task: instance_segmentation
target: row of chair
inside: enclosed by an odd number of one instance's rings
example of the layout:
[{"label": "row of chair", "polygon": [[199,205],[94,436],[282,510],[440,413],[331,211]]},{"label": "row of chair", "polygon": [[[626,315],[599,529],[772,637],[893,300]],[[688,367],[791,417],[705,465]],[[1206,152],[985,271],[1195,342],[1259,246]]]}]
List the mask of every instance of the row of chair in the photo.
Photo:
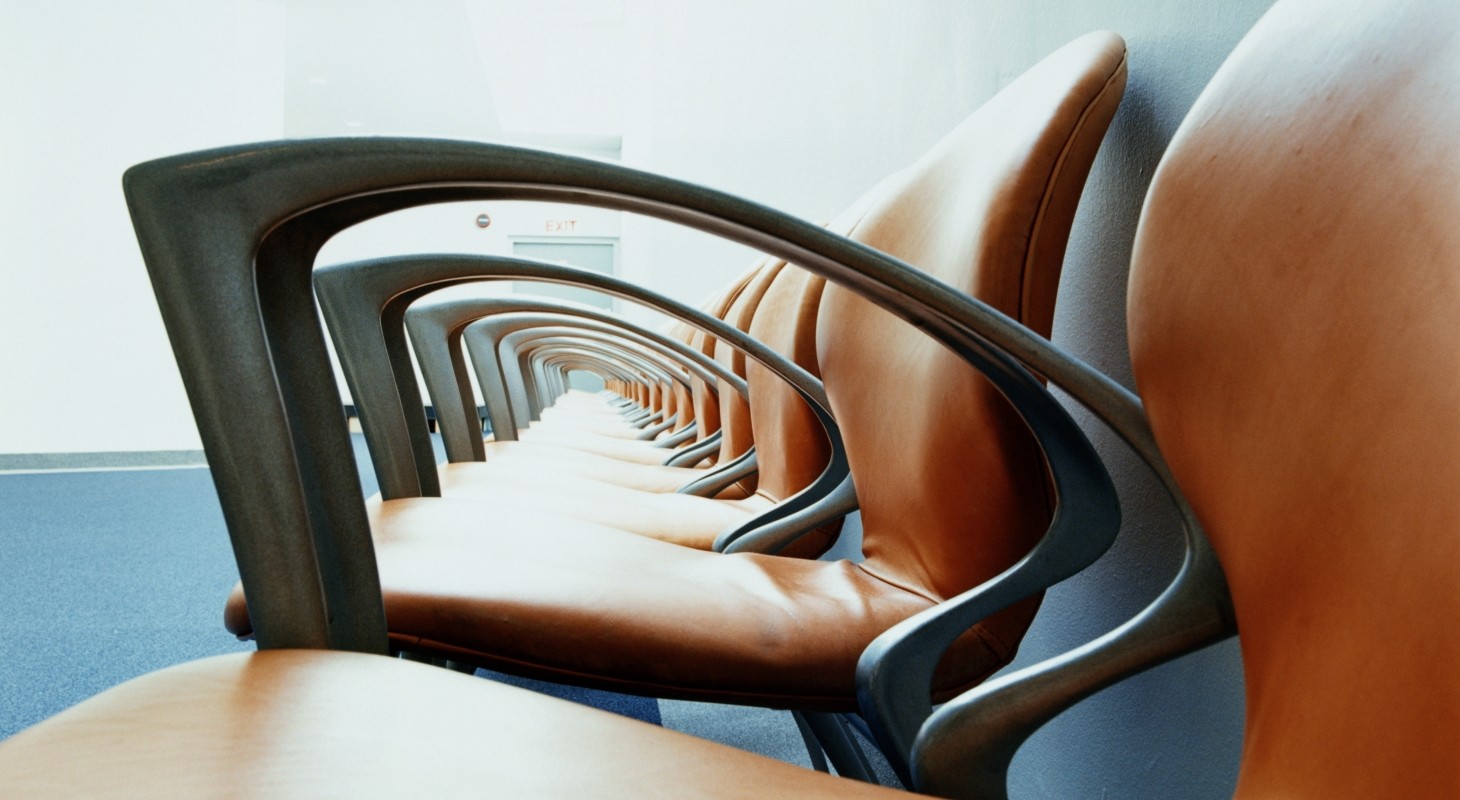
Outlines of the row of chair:
[{"label": "row of chair", "polygon": [[[1240,630],[1249,699],[1240,796],[1451,796],[1460,784],[1448,752],[1460,727],[1459,642],[1442,623],[1460,610],[1459,460],[1460,375],[1452,310],[1460,299],[1459,162],[1444,141],[1460,110],[1454,99],[1460,9],[1441,2],[1386,0],[1340,13],[1322,0],[1280,0],[1213,79],[1164,156],[1145,206],[1132,267],[1129,334],[1141,399],[1046,341],[1060,265],[1080,189],[1125,81],[1124,44],[1108,33],[1078,39],[1011,84],[922,160],[877,187],[844,218],[822,228],[710,190],[609,165],[491,145],[390,139],[287,142],[210,151],[135,166],[125,180],[132,216],[207,450],[243,581],[228,607],[229,629],[256,638],[260,652],[186,664],[127,683],[0,744],[0,792],[10,796],[415,794],[879,796],[887,790],[796,768],[584,708],[384,656],[392,651],[644,694],[861,714],[910,788],[942,796],[1002,796],[1006,768],[1022,740],[1066,707],[1115,681]],[[651,215],[757,246],[773,259],[700,311],[610,279],[516,260],[429,256],[313,271],[314,253],[337,230],[419,203],[482,197],[577,201]],[[406,347],[407,305],[434,288],[471,279],[569,280],[657,306],[703,334],[657,338],[559,307],[491,307],[497,374],[479,382],[511,433],[486,445],[453,431],[451,463],[434,464]],[[979,685],[1011,658],[1044,590],[1098,558],[1119,529],[1118,499],[1099,456],[1046,383],[1093,411],[1157,473],[1181,514],[1186,559],[1168,590],[1144,612],[1089,646]],[[726,412],[743,390],[757,471],[688,495],[652,460],[721,433],[713,474],[750,450]],[[367,504],[361,494],[314,304],[315,283],[362,416],[382,492]],[[454,371],[430,388],[437,409],[471,407],[457,340],[478,310],[458,309],[415,337],[418,354]],[[848,508],[852,484],[864,531],[862,563],[783,556]],[[606,372],[635,419],[621,424],[583,395],[560,395],[562,369]],[[564,453],[579,443],[642,456],[653,469],[617,485],[592,480],[612,463]],[[638,522],[692,518],[711,505],[746,512],[680,539]],[[532,493],[560,465],[555,480],[563,494]]]},{"label": "row of chair", "polygon": [[[380,472],[383,499],[369,503],[392,648],[471,665],[652,696],[766,705],[806,712],[857,710],[856,661],[875,637],[903,619],[982,584],[1020,561],[1051,525],[1039,438],[1079,440],[1098,482],[1086,492],[1083,537],[1108,544],[1116,529],[1112,491],[1075,426],[1054,406],[1049,429],[1030,437],[1018,415],[976,369],[890,314],[839,292],[803,269],[773,259],[755,272],[734,301],[753,341],[734,327],[608,277],[500,259],[433,256],[332,267],[314,279]],[[562,477],[552,481],[482,479],[473,464],[449,464],[438,478],[404,346],[403,310],[427,290],[465,280],[504,276],[572,279],[655,304],[747,352],[748,415],[758,462],[755,495],[737,501],[643,491]],[[1107,33],[1081,39],[1028,72],[917,163],[883,182],[827,228],[905,260],[1047,333],[1074,204],[1125,83],[1124,43]],[[1023,569],[1024,584],[944,643],[943,672],[899,693],[945,699],[1008,664],[1038,602],[1032,597],[1059,576]],[[861,563],[773,557],[793,538],[823,526],[852,508],[851,482],[863,519]],[[255,633],[242,593],[234,593],[226,615],[235,634]],[[940,384],[942,390],[899,397],[867,382],[868,374],[908,387]],[[1054,493],[1068,491],[1063,463],[1056,467]],[[1102,549],[1084,546],[1091,561]]]}]

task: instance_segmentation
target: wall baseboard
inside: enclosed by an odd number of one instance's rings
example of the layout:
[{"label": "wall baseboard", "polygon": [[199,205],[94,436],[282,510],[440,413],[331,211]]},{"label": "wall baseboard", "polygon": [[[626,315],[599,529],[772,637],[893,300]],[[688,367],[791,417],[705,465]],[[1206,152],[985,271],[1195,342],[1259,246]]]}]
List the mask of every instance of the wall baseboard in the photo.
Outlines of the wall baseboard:
[{"label": "wall baseboard", "polygon": [[203,450],[170,450],[166,451],[138,451],[0,454],[0,472],[24,472],[70,470],[112,469],[136,469],[207,466]]}]

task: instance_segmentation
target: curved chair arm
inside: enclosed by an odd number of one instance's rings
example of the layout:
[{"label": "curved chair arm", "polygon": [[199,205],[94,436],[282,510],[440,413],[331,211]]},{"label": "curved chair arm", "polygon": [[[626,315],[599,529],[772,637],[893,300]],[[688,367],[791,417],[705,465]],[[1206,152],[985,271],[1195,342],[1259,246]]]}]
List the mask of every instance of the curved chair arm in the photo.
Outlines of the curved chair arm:
[{"label": "curved chair arm", "polygon": [[[361,412],[361,424],[370,450],[382,497],[391,498],[440,495],[435,457],[407,344],[404,321],[409,306],[421,297],[447,286],[503,277],[473,271],[510,261],[520,265],[510,277],[521,279],[534,277],[525,260],[453,254],[382,258],[319,267],[313,271],[314,285],[350,389]],[[672,300],[610,277],[607,285],[593,283],[601,273],[559,266],[551,273],[558,282],[616,293],[624,299],[669,313],[666,304],[683,308]],[[691,310],[696,319],[713,319],[706,314]],[[827,432],[839,446],[840,439],[832,427]],[[778,354],[768,350],[771,358],[790,364]],[[828,411],[822,425],[832,424]],[[494,397],[488,396],[488,408],[492,410]],[[500,420],[493,416],[494,432]]]},{"label": "curved chair arm", "polygon": [[[695,441],[700,434],[699,420],[690,419],[687,424],[678,431],[662,437],[653,442],[653,446],[665,449],[675,454],[682,446]],[[666,466],[669,460],[675,457],[672,453],[666,460]]]},{"label": "curved chair arm", "polygon": [[[634,376],[650,389],[651,395],[659,393],[662,386],[680,381],[688,385],[688,376],[674,374],[675,367],[655,354],[641,351],[626,343],[592,338],[588,333],[558,327],[553,334],[543,333],[541,328],[527,327],[510,333],[499,342],[499,353],[504,355],[505,372],[512,390],[508,396],[515,395],[523,404],[523,414],[534,422],[540,422],[542,410],[550,404],[548,379],[541,360],[544,356],[559,352],[571,352],[584,359],[591,358],[607,369],[615,366]],[[626,422],[640,429],[661,419],[664,413],[662,409],[651,406],[647,413],[626,418]]]},{"label": "curved chair arm", "polygon": [[[547,362],[567,359],[579,367],[627,380],[635,380],[657,391],[659,387],[677,382],[675,375],[666,369],[666,365],[629,348],[584,337],[561,327],[557,336],[544,335],[539,329],[521,331],[508,337],[505,349],[514,356],[515,368],[506,370],[514,390],[508,394],[517,396],[526,417],[540,422],[542,410],[551,405],[559,393]],[[625,422],[640,432],[664,419],[664,411],[651,409],[650,413],[623,417]],[[689,380],[683,377],[682,382],[687,385]]]},{"label": "curved chair arm", "polygon": [[[677,493],[706,497],[712,497],[727,489],[735,483],[756,473],[759,468],[756,448],[752,446],[739,455],[712,471],[680,487]],[[777,510],[784,504],[795,500],[797,496],[793,496],[754,519],[758,523],[773,521]],[[717,536],[717,542],[713,549],[721,550],[730,543],[728,539],[721,541]],[[834,465],[828,468],[845,468]],[[835,518],[833,509],[833,515],[828,521]]]},{"label": "curved chair arm", "polygon": [[719,451],[723,436],[722,432],[717,430],[694,444],[679,450],[665,462],[665,466],[692,466]]},{"label": "curved chair arm", "polygon": [[[577,307],[520,295],[520,297],[446,301],[424,305],[418,303],[407,312],[407,324],[428,388],[438,407],[438,418],[443,417],[437,395],[450,399],[465,380],[465,360],[460,343],[468,327],[479,319],[499,314],[539,312],[544,322],[565,323],[569,320],[588,320],[600,325],[623,330],[653,342],[686,362],[711,373],[743,395],[746,391],[744,381],[703,353],[672,337],[627,322],[612,314],[587,306]],[[482,348],[472,347],[473,360],[477,368],[479,380],[496,372],[495,344]],[[443,425],[443,438],[447,438],[448,455],[452,451],[455,432],[449,435]],[[483,370],[480,363],[484,359],[493,361],[491,369]],[[480,450],[480,437],[474,434],[468,437],[477,442],[476,450]],[[474,419],[477,410],[472,408],[465,416]],[[511,437],[497,436],[498,441],[515,438],[515,430]],[[451,460],[481,460],[477,458],[455,457]],[[494,388],[501,383],[498,379],[490,381]],[[484,397],[492,392],[483,385]],[[493,415],[494,431],[499,420]],[[503,427],[516,427],[505,421]],[[475,357],[480,351],[482,360]]]},{"label": "curved chair arm", "polygon": [[[672,416],[665,411],[659,423],[642,427],[637,439],[649,442],[656,448],[674,448],[696,437],[697,423],[689,410],[676,407]],[[571,360],[568,356],[556,353],[534,353],[534,363],[539,365],[542,379],[548,384],[548,392],[555,402],[570,390],[572,371],[581,370],[598,373],[600,378],[606,377],[592,365]],[[676,396],[688,397],[693,385],[689,380],[676,380],[684,389],[671,389]]]},{"label": "curved chair arm", "polygon": [[347,381],[356,403],[382,497],[390,499],[441,494],[430,436],[404,330],[405,313],[412,302],[442,286],[423,282],[422,275],[430,273],[430,265],[415,261],[388,258],[325,266],[314,271],[315,289]]},{"label": "curved chair arm", "polygon": [[[678,390],[686,393],[691,390],[692,380],[703,380],[700,376],[693,374],[687,365],[650,347],[653,353],[645,353],[658,365],[661,377],[652,384],[661,394],[658,408],[648,417],[630,423],[639,428],[638,440],[649,440],[678,423],[678,410],[671,416],[671,396]],[[569,367],[554,347],[546,347],[536,338],[523,339],[526,350],[519,350],[519,363],[525,362],[530,365],[530,372],[538,386],[537,395],[541,408],[539,414],[554,403],[567,389],[567,374]],[[591,334],[582,334],[581,346],[590,350],[595,349],[600,341],[608,347],[619,339],[613,335],[595,332]],[[625,342],[632,345],[630,352],[644,348],[645,344]]]},{"label": "curved chair arm", "polygon": [[[506,381],[496,347],[498,340],[512,330],[518,316],[502,314],[486,319],[466,321],[475,314],[471,309],[479,307],[489,310],[506,307],[494,300],[489,304],[485,301],[455,301],[451,307],[461,309],[462,336],[468,343],[484,394],[489,396],[488,403],[495,427],[498,415],[505,420],[511,419],[507,408],[493,412],[491,394],[485,387],[488,382],[495,387],[505,387]],[[747,395],[748,389],[744,380],[717,361],[671,337],[625,323],[612,315],[595,310],[581,310],[583,319],[614,325],[656,341],[703,368],[742,396]],[[740,468],[728,476],[730,484],[753,472],[754,462],[738,458]],[[726,464],[706,475],[718,475],[732,465]],[[686,487],[683,492],[703,494],[707,487],[699,486],[692,492]],[[719,436],[715,436],[711,448],[718,447]],[[444,367],[433,364],[432,369],[444,372]],[[553,317],[544,315],[539,321],[549,321]],[[423,372],[427,367],[427,360],[422,358]],[[504,389],[501,393],[505,404],[507,396]],[[526,308],[526,303],[519,303],[516,308]],[[747,462],[751,466],[748,471],[742,468]],[[679,457],[673,454],[669,460]],[[702,459],[703,454],[693,461]]]},{"label": "curved chair arm", "polygon": [[[1092,446],[1058,402],[1016,359],[1059,384],[1082,372],[1052,354],[1041,340],[992,308],[889,256],[806,222],[718,192],[608,164],[493,145],[379,138],[290,142],[221,149],[149,162],[131,169],[124,181],[136,228],[190,392],[201,409],[221,406],[237,385],[259,383],[258,414],[247,421],[200,416],[204,439],[223,468],[214,474],[226,512],[241,518],[233,533],[244,577],[275,563],[278,549],[308,531],[315,561],[289,567],[298,581],[273,580],[261,615],[250,598],[261,646],[276,647],[283,641],[333,643],[356,629],[382,637],[383,622],[358,483],[343,475],[313,479],[312,465],[349,460],[343,421],[331,398],[333,382],[308,298],[307,274],[318,247],[334,232],[374,216],[427,202],[486,198],[566,201],[643,213],[724,236],[782,258],[847,287],[923,330],[981,371],[1020,411],[1049,460],[1050,481],[1059,507],[1039,553],[990,585],[996,589],[1029,572],[1022,585],[1050,586],[1064,575],[1065,549],[1089,557],[1088,536],[1109,537],[1119,522],[1113,486]],[[1185,627],[1224,628],[1230,618],[1224,588],[1208,584]],[[308,584],[314,599],[309,613],[295,613],[293,583]],[[236,467],[262,466],[283,477],[265,482],[243,480]],[[363,552],[370,580],[350,582],[347,567]],[[253,357],[220,366],[235,349]],[[252,518],[253,508],[271,508],[267,520]],[[325,618],[321,596],[333,613]]]},{"label": "curved chair arm", "polygon": [[[700,373],[646,342],[637,342],[611,331],[594,331],[582,333],[569,333],[567,329],[558,329],[573,337],[581,336],[579,347],[587,348],[591,352],[602,346],[613,347],[620,343],[631,344],[649,356],[665,376],[659,385],[668,387],[665,391],[672,392],[679,386],[686,394],[692,387],[691,379],[703,380],[709,373]],[[574,350],[560,351],[534,335],[524,340],[517,347],[525,346],[529,349],[524,351],[532,365],[532,373],[539,384],[537,396],[544,409],[551,405],[568,390],[567,374],[573,366],[566,361],[565,353],[578,352]],[[640,429],[638,440],[652,440],[660,433],[678,424],[680,415],[678,411],[671,418],[666,397],[662,402],[663,408],[653,416],[637,424]],[[600,353],[612,357],[611,352]]]},{"label": "curved chair arm", "polygon": [[[689,379],[674,362],[660,354],[642,350],[615,341],[612,337],[559,327],[553,328],[555,334],[542,334],[542,328],[524,324],[504,336],[498,343],[499,354],[503,354],[504,375],[509,387],[509,397],[515,396],[529,406],[523,411],[534,421],[540,421],[542,408],[550,404],[545,396],[546,376],[534,362],[536,348],[549,344],[596,350],[599,356],[611,359],[646,378],[649,383],[660,384],[675,382],[688,386]],[[656,412],[645,417],[637,424],[647,424],[661,412]],[[547,336],[555,337],[550,343],[545,340]]]},{"label": "curved chair arm", "polygon": [[903,621],[877,638],[863,654],[858,667],[859,701],[890,758],[914,756],[899,766],[905,780],[934,793],[986,798],[1005,795],[1008,765],[1023,742],[1049,720],[1078,701],[1122,679],[1233,635],[1236,629],[1224,577],[1204,534],[1166,467],[1135,394],[1032,333],[1012,340],[1010,349],[1102,419],[1153,471],[1180,514],[1185,547],[1182,565],[1169,586],[1150,606],[1126,623],[1085,646],[975,688],[933,712],[927,695],[939,654],[970,625],[1003,606],[1026,589],[1015,575],[1030,561],[1042,558],[1052,573],[1072,575],[1107,546],[1090,543],[1082,555],[1075,548],[1047,551],[1043,543],[1007,573],[954,599]]},{"label": "curved chair arm", "polygon": [[[531,350],[530,358],[535,379],[542,383],[537,393],[544,403],[544,411],[553,406],[569,390],[571,373],[577,371],[588,371],[607,381],[613,377],[603,368],[604,362],[613,363],[612,353],[596,351],[590,339],[582,347],[587,350],[586,357],[573,347],[561,347],[553,345],[539,346],[537,340],[528,343]],[[640,422],[629,423],[643,431],[655,426],[646,426]],[[671,384],[688,386],[689,382],[686,378],[682,380],[674,379]],[[667,409],[659,415],[661,419],[669,413]]]},{"label": "curved chair arm", "polygon": [[[372,388],[371,398],[401,408],[420,396],[412,376],[397,393],[388,391],[400,375],[409,375],[409,361],[399,362],[389,353],[405,351],[404,312],[409,303],[438,288],[485,280],[532,280],[570,284],[589,288],[651,307],[729,343],[785,381],[811,408],[830,443],[829,465],[811,484],[764,513],[766,523],[813,508],[813,512],[795,519],[809,525],[808,531],[844,515],[847,492],[836,487],[851,480],[841,436],[829,408],[821,382],[788,359],[737,328],[702,311],[617,278],[594,271],[506,256],[440,254],[400,257],[337,264],[315,270],[315,283],[323,308],[325,294],[330,295],[334,318],[341,323],[335,334],[337,345],[357,354],[350,362],[369,374],[357,375],[357,384]],[[401,415],[376,416],[381,434],[410,439],[399,426]],[[422,422],[419,435],[422,448],[431,445]],[[439,487],[432,453],[429,482]],[[393,367],[389,370],[378,368],[387,358]],[[392,467],[402,470],[409,465],[399,460]],[[831,498],[835,502],[819,503],[820,498]],[[428,484],[427,476],[420,477],[419,484]]]},{"label": "curved chair arm", "polygon": [[[485,457],[475,399],[471,392],[462,340],[466,327],[477,320],[494,314],[533,312],[558,320],[581,319],[619,328],[656,342],[723,379],[727,376],[737,378],[739,390],[744,391],[744,383],[712,359],[676,339],[630,323],[599,309],[524,296],[417,302],[407,310],[406,327],[436,412],[450,462],[481,460]],[[481,386],[484,399],[501,390],[497,382]],[[493,415],[494,432],[497,420]]]},{"label": "curved chair arm", "polygon": [[[608,353],[594,353],[590,347],[587,359],[571,348],[552,347],[534,348],[531,357],[534,373],[544,386],[538,393],[548,397],[547,406],[555,405],[556,401],[570,390],[570,374],[576,371],[588,371],[607,381],[614,378],[612,371],[606,368],[613,362]],[[647,426],[637,422],[629,423],[640,427],[638,438],[644,439],[648,430],[656,432],[680,423],[680,414],[676,411],[673,418],[655,425]],[[677,380],[673,383],[688,385],[688,380]],[[667,411],[659,415],[661,419]]]},{"label": "curved chair arm", "polygon": [[[690,376],[706,382],[725,380],[741,394],[746,394],[745,381],[716,361],[693,347],[663,334],[630,324],[572,315],[557,315],[541,314],[536,317],[536,326],[569,327],[579,327],[589,331],[596,331],[596,336],[618,336],[627,342],[633,342],[642,347],[655,350],[664,358],[673,359],[680,369],[688,369]],[[523,320],[524,314],[513,314],[514,320]]]},{"label": "curved chair arm", "polygon": [[[499,441],[514,441],[520,437],[519,416],[525,413],[520,410],[525,400],[513,397],[513,388],[506,375],[506,368],[497,347],[499,339],[513,328],[511,321],[499,316],[470,322],[463,331],[463,337],[480,385],[493,385],[492,395],[500,395],[500,403],[488,402],[488,410],[495,427],[500,419],[504,434],[493,438]],[[640,412],[632,402],[627,400],[621,412],[627,420]],[[619,372],[616,377],[625,383],[638,384],[638,377]]]},{"label": "curved chair arm", "polygon": [[[739,545],[734,551],[776,553],[803,534],[846,515],[856,508],[855,492],[851,485],[849,468],[839,434],[827,408],[811,401],[805,390],[788,381],[816,413],[831,444],[828,465],[812,484],[743,524],[717,538],[714,549],[730,551],[730,545],[753,530],[762,534]],[[682,487],[679,493],[710,497],[756,471],[757,463],[753,448],[712,472]],[[721,321],[718,331],[708,330],[762,363],[767,363],[744,346],[744,341],[756,341],[747,334]],[[498,345],[499,362],[506,363],[504,352],[510,344],[511,334],[504,334]],[[508,386],[518,384],[508,372],[504,372]],[[716,319],[695,311],[701,322]],[[477,327],[489,324],[484,320],[467,329],[469,334]],[[795,366],[779,354],[775,354],[788,367]],[[665,310],[670,313],[687,311],[688,307]],[[820,383],[812,379],[819,389]]]}]

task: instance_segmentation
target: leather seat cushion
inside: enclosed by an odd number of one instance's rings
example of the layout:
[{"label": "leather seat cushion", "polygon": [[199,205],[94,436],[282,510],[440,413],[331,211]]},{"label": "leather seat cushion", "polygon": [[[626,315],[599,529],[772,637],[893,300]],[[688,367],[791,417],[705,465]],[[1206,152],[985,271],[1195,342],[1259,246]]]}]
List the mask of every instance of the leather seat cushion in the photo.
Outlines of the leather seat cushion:
[{"label": "leather seat cushion", "polygon": [[643,433],[644,429],[630,423],[623,417],[617,414],[598,412],[591,413],[578,410],[557,409],[550,407],[543,410],[540,419],[532,423],[531,430],[554,429],[568,435],[583,433],[620,439],[634,440]]},{"label": "leather seat cushion", "polygon": [[649,492],[673,492],[706,474],[704,469],[642,464],[633,464],[605,457],[600,457],[575,451],[587,458],[558,458],[551,455],[541,455],[531,448],[506,448],[506,454],[493,456],[487,462],[474,462],[473,471],[481,474],[482,479],[487,481],[506,480],[519,476],[538,483],[555,481],[564,476],[573,476]]},{"label": "leather seat cushion", "polygon": [[770,501],[759,498],[725,501],[680,494],[642,491],[578,476],[559,474],[546,484],[540,474],[504,471],[478,461],[443,465],[440,471],[443,497],[468,500],[488,506],[481,512],[484,518],[508,509],[527,515],[548,512],[622,529],[689,547],[708,550],[718,534],[751,520],[756,514],[771,507]]},{"label": "leather seat cushion", "polygon": [[891,790],[835,778],[587,707],[431,667],[377,656],[325,651],[279,650],[217,657],[173,667],[132,680],[0,743],[0,796],[34,798],[262,797],[266,798],[478,796],[525,797],[896,797]]},{"label": "leather seat cushion", "polygon": [[[572,525],[484,512],[480,505],[464,501],[411,499],[372,504],[373,527],[390,631],[396,645],[534,677],[654,696],[829,710],[854,710],[854,666],[873,637],[902,619],[933,604],[931,600],[885,582],[847,561],[826,562],[748,554],[725,555],[694,550],[588,523]],[[940,696],[979,681],[1011,659],[1013,650],[981,625],[960,639],[943,663],[937,682]],[[230,630],[248,633],[247,611],[236,589],[228,606]]]},{"label": "leather seat cushion", "polygon": [[564,430],[560,428],[543,427],[523,430],[519,433],[521,441],[572,448],[636,463],[649,464],[662,464],[673,452],[654,446],[653,442],[637,440],[586,432]]},{"label": "leather seat cushion", "polygon": [[497,441],[489,436],[484,440],[485,456],[488,461],[500,457],[521,455],[589,463],[641,463],[649,465],[662,465],[673,452],[663,448],[650,448],[658,453],[656,459],[645,459],[641,448],[636,448],[633,457],[640,460],[630,461],[617,458],[610,454],[594,453],[575,448],[567,444],[556,444],[545,441],[527,441],[517,440]]}]

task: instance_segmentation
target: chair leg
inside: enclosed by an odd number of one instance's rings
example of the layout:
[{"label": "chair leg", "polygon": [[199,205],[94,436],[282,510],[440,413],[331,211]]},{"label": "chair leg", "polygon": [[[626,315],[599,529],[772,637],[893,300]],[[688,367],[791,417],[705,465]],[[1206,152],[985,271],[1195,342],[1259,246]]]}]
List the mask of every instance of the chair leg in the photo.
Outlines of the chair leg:
[{"label": "chair leg", "polygon": [[802,713],[797,711],[790,711],[791,714],[806,747],[813,769],[820,772],[830,773],[823,748]]},{"label": "chair leg", "polygon": [[822,712],[793,712],[798,717],[798,725],[803,720],[839,775],[868,783],[878,783],[874,771],[840,715]]}]

